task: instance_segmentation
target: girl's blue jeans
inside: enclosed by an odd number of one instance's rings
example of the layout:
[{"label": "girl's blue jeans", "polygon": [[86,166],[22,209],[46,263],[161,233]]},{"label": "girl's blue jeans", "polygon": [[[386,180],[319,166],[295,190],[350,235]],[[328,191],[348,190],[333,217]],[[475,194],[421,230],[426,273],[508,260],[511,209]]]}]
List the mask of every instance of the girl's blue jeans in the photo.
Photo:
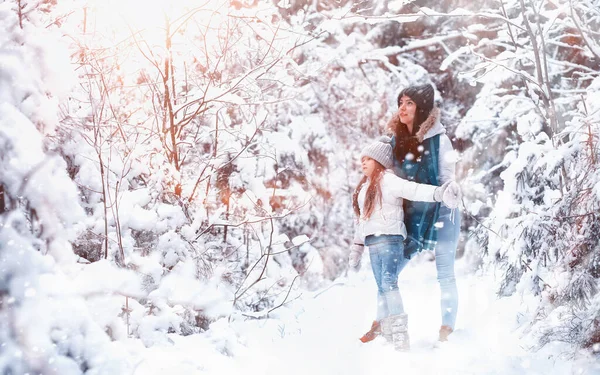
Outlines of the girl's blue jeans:
[{"label": "girl's blue jeans", "polygon": [[458,295],[454,270],[454,266],[456,251],[460,233],[461,221],[460,211],[456,208],[453,215],[450,209],[442,206],[438,220],[442,227],[438,227],[437,236],[437,244],[435,248],[435,257],[437,272],[437,278],[440,286],[441,294],[441,309],[442,325],[448,326],[454,329],[458,308]]},{"label": "girl's blue jeans", "polygon": [[[365,244],[369,250],[372,270],[377,286],[377,321],[389,316],[404,313],[403,303],[398,286],[398,276],[409,260],[404,257],[404,237],[400,235],[382,235],[378,236],[370,235],[365,238]],[[454,269],[456,251],[460,233],[461,219],[460,211],[456,209],[453,215],[450,210],[442,206],[438,220],[440,224],[437,234],[437,244],[435,249],[437,276],[441,292],[441,308],[442,324],[454,329],[458,308],[458,294]]]},{"label": "girl's blue jeans", "polygon": [[404,313],[404,309],[402,300],[398,286],[398,276],[409,260],[404,257],[404,237],[400,235],[370,235],[365,238],[365,246],[368,246],[372,270],[377,286],[377,315],[376,319],[379,321],[384,318],[393,315]]}]

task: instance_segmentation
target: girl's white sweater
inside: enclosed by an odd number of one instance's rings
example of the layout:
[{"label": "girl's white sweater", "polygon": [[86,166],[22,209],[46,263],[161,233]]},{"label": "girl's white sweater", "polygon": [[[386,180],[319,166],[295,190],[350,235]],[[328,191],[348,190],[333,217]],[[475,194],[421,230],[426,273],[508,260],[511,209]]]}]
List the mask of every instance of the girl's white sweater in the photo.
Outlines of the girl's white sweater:
[{"label": "girl's white sweater", "polygon": [[[380,205],[377,201],[374,210],[369,219],[360,218],[356,224],[355,229],[354,243],[359,244],[364,244],[364,238],[369,235],[381,235],[385,234],[394,235],[402,235],[405,239],[407,234],[404,222],[403,199],[407,199],[412,201],[435,202],[434,197],[434,193],[437,186],[412,182],[398,177],[390,170],[386,170],[381,180],[381,186],[382,200]],[[369,180],[362,187],[358,196],[358,203],[361,213],[364,212],[364,203]]]}]

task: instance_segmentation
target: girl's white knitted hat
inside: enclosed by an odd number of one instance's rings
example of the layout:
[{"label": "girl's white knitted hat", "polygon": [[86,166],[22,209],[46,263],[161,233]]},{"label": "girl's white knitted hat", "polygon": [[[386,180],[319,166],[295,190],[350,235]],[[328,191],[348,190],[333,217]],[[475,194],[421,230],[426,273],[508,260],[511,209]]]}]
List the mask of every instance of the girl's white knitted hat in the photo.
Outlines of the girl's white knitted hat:
[{"label": "girl's white knitted hat", "polygon": [[377,161],[386,168],[388,169],[393,167],[393,157],[392,148],[389,137],[381,137],[377,140],[362,149],[360,156],[361,159],[366,156],[371,158]]}]

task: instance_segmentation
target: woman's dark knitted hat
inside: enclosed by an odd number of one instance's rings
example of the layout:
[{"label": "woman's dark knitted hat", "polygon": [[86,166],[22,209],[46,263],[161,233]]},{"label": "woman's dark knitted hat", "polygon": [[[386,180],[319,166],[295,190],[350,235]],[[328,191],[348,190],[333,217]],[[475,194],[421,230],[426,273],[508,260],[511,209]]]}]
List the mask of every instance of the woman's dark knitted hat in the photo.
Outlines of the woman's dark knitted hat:
[{"label": "woman's dark knitted hat", "polygon": [[398,96],[398,106],[400,101],[403,96],[407,96],[411,98],[415,103],[419,109],[428,114],[430,113],[434,106],[434,87],[430,84],[426,84],[422,85],[416,86],[411,86],[401,91]]}]

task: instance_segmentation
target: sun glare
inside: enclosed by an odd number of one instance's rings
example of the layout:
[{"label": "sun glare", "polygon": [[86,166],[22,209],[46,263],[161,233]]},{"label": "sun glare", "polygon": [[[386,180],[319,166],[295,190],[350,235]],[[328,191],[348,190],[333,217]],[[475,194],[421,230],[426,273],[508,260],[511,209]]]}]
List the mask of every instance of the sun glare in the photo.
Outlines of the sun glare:
[{"label": "sun glare", "polygon": [[165,34],[165,28],[168,22],[171,28],[178,26],[178,22],[193,10],[199,19],[205,14],[213,14],[217,11],[226,9],[228,2],[223,0],[217,1],[205,1],[201,2],[190,0],[169,1],[159,0],[94,0],[89,2],[87,7],[88,17],[87,33],[100,34],[115,40],[115,42],[131,37],[132,33],[143,33],[145,41],[153,45],[155,41],[158,45],[164,44]]}]

